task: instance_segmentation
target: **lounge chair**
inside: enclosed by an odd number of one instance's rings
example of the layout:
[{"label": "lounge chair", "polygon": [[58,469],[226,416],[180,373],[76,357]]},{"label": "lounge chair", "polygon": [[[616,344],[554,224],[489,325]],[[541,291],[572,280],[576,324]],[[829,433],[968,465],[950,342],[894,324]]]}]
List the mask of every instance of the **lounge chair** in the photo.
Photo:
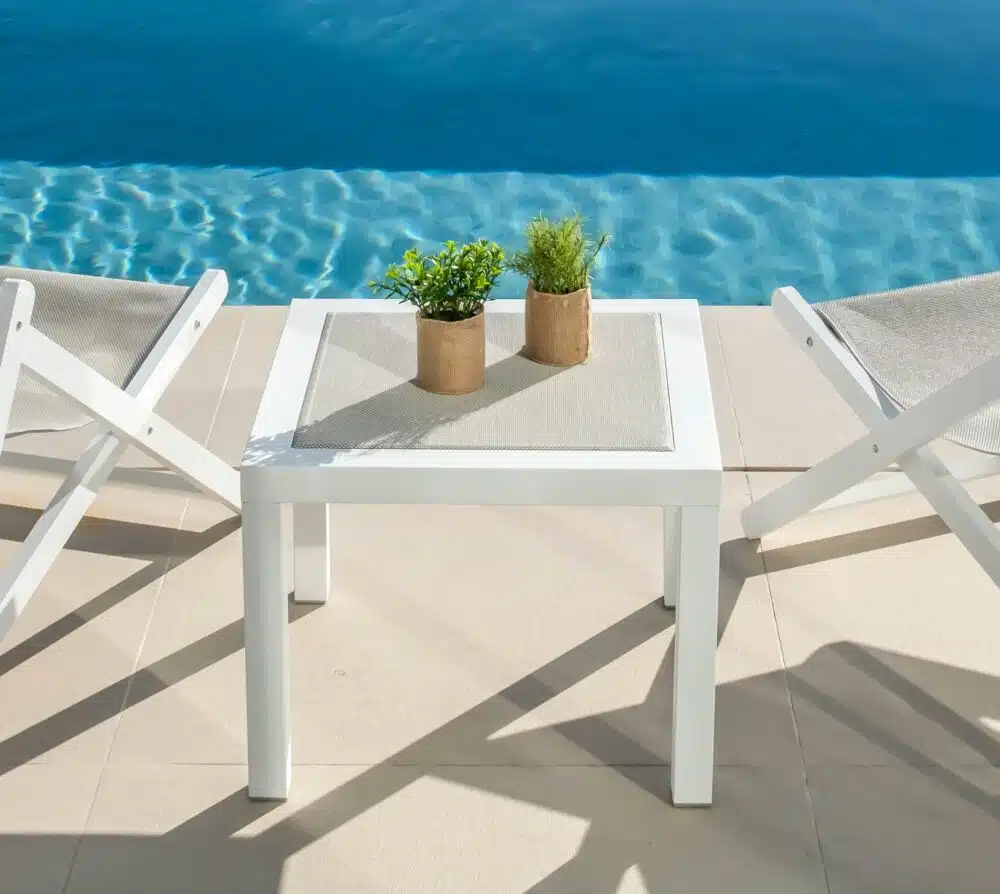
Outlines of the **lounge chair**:
[{"label": "lounge chair", "polygon": [[[771,303],[779,321],[869,429],[865,435],[746,508],[741,516],[746,537],[756,539],[811,511],[870,501],[916,489],[922,494],[996,584],[1000,587],[1000,532],[959,482],[1000,474],[1000,273],[993,273],[809,305],[794,288],[777,289]],[[973,451],[962,464],[945,464],[928,445],[942,437]],[[905,473],[869,483],[868,478],[895,463]]]},{"label": "lounge chair", "polygon": [[154,413],[154,407],[226,297],[228,284],[224,271],[208,270],[192,288],[31,270],[0,266],[0,450],[4,437],[23,432],[68,429],[96,420],[107,430],[89,444],[9,564],[0,570],[0,639],[6,634],[70,537],[129,444],[134,445],[238,513],[240,509],[239,473]]}]

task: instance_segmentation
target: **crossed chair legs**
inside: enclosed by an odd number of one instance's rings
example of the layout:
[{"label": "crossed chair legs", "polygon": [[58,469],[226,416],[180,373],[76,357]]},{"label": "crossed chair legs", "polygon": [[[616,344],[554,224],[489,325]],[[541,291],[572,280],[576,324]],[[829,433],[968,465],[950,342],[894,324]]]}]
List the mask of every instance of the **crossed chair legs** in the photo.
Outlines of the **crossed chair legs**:
[{"label": "crossed chair legs", "polygon": [[241,509],[239,475],[234,469],[156,414],[154,407],[224,300],[229,286],[223,271],[209,271],[197,282],[125,388],[116,386],[31,325],[35,289],[26,280],[6,279],[0,285],[0,432],[6,432],[18,378],[23,368],[108,428],[87,447],[9,564],[0,571],[0,639],[6,634],[76,528],[130,443],[173,470],[195,486],[237,512]]},{"label": "crossed chair legs", "polygon": [[[794,288],[786,288],[777,290],[771,303],[778,319],[864,423],[868,433],[746,508],[741,517],[747,538],[758,538],[813,510],[864,502],[916,489],[921,493],[994,581],[1000,587],[1000,533],[960,481],[1000,473],[996,458],[985,457],[963,468],[947,466],[928,445],[958,423],[1000,399],[1000,354],[911,407],[900,411],[879,391],[861,365]],[[895,462],[911,482],[901,487],[899,482],[866,482],[875,473],[887,470]]]}]

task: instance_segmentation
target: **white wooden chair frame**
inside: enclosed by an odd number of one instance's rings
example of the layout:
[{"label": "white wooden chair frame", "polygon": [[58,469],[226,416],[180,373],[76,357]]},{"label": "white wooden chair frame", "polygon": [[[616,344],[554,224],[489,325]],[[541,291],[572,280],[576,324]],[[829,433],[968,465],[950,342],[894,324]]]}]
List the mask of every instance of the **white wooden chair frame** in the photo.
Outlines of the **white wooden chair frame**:
[{"label": "white wooden chair frame", "polygon": [[[971,458],[961,464],[947,465],[928,446],[960,422],[1000,399],[1000,345],[997,355],[906,410],[899,410],[881,391],[850,351],[841,343],[818,314],[793,287],[777,289],[772,298],[772,307],[779,321],[869,429],[866,434],[746,508],[741,515],[745,535],[754,540],[812,511],[857,504],[918,490],[996,584],[1000,587],[1000,532],[960,482],[1000,474],[998,457],[970,452]],[[894,462],[906,474],[868,483],[873,474],[887,470]]]},{"label": "white wooden chair frame", "polygon": [[35,290],[29,282],[10,278],[0,282],[0,447],[9,422],[12,403],[20,372],[24,369],[110,430],[91,441],[8,565],[0,571],[0,640],[6,634],[71,536],[130,443],[238,513],[241,509],[239,473],[155,413],[154,407],[227,296],[228,282],[224,271],[210,270],[193,287],[126,387],[121,389],[32,326]]}]

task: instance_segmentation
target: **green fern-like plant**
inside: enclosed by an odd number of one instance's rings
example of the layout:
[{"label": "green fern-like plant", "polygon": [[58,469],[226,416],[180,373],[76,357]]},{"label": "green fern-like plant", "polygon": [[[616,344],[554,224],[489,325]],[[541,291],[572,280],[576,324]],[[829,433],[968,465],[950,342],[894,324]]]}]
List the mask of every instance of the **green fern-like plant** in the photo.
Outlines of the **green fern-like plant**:
[{"label": "green fern-like plant", "polygon": [[456,322],[474,317],[481,312],[504,268],[504,254],[500,246],[484,240],[458,247],[454,241],[447,241],[443,250],[436,254],[424,254],[414,247],[405,252],[402,264],[390,264],[382,281],[370,281],[369,288],[413,305],[423,318],[451,322]]},{"label": "green fern-like plant", "polygon": [[584,288],[590,284],[590,271],[599,253],[610,237],[607,233],[601,234],[596,242],[587,238],[583,226],[583,218],[578,214],[555,221],[540,216],[533,219],[526,228],[527,249],[513,254],[505,266],[529,279],[537,291],[550,294],[568,294]]}]

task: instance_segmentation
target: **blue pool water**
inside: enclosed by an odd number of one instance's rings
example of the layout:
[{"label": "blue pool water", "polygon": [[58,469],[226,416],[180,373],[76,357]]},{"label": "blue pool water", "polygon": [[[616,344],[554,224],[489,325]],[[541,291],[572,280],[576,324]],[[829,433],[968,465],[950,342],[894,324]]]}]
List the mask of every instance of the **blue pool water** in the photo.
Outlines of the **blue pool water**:
[{"label": "blue pool water", "polygon": [[[538,0],[201,0],[0,0],[0,86],[7,101],[0,147],[0,263],[187,282],[207,265],[227,268],[237,303],[284,303],[294,296],[364,294],[364,283],[409,246],[485,237],[513,247],[531,215],[579,210],[614,237],[594,279],[598,295],[697,297],[706,303],[763,303],[777,284],[796,284],[812,299],[1000,268],[1000,5],[991,0]],[[522,284],[508,279],[499,291],[517,295]]]}]

